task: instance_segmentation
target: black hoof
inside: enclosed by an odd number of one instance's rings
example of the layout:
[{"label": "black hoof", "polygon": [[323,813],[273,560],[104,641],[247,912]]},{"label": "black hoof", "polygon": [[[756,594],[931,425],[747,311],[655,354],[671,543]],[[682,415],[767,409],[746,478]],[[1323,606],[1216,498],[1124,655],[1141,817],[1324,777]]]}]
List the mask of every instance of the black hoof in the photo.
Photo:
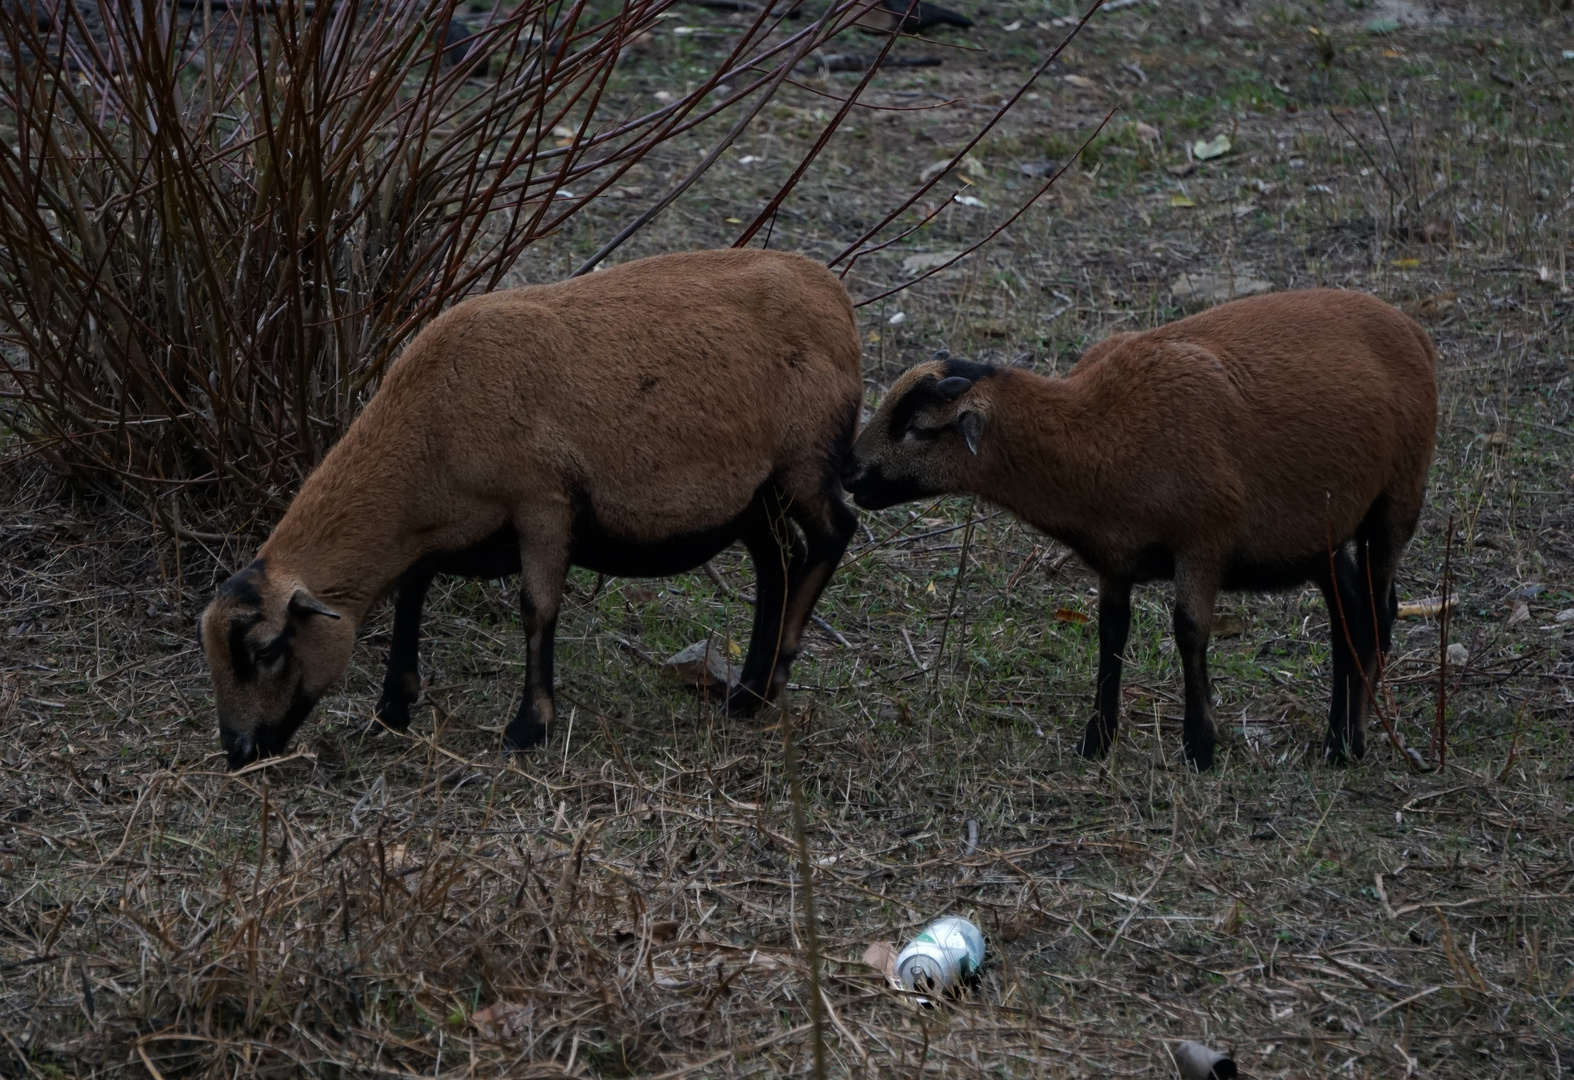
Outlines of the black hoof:
[{"label": "black hoof", "polygon": [[368,726],[368,732],[375,733],[385,728],[400,733],[406,732],[411,724],[411,708],[412,702],[403,698],[393,699],[386,696],[379,700],[375,708],[375,721]]},{"label": "black hoof", "polygon": [[524,718],[516,717],[505,730],[503,738],[503,751],[513,753],[528,752],[541,745],[545,740],[547,732],[545,726],[532,718]]},{"label": "black hoof", "polygon": [[1346,768],[1351,762],[1344,740],[1329,735],[1325,739],[1323,754],[1324,763],[1330,767],[1339,768]]},{"label": "black hoof", "polygon": [[1184,757],[1188,764],[1198,772],[1208,772],[1214,767],[1215,751],[1215,743],[1211,741],[1207,742],[1198,741],[1196,742],[1186,742],[1183,747]]},{"label": "black hoof", "polygon": [[765,700],[757,691],[742,684],[738,684],[729,689],[724,702],[724,711],[729,717],[749,718],[757,714],[761,707],[765,704]]},{"label": "black hoof", "polygon": [[1101,759],[1107,755],[1114,740],[1094,721],[1087,726],[1075,746],[1076,753],[1083,758],[1093,760]]}]

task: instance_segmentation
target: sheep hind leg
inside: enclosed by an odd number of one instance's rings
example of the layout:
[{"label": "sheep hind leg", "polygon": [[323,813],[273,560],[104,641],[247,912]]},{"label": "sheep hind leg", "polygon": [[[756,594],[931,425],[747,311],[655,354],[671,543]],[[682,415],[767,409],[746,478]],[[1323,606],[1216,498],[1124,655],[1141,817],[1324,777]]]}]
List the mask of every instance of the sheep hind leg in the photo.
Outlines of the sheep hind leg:
[{"label": "sheep hind leg", "polygon": [[[1367,572],[1348,551],[1341,549],[1335,556],[1332,578],[1321,582],[1329,610],[1333,676],[1328,732],[1324,743],[1324,759],[1330,766],[1341,767],[1365,755],[1365,716],[1369,693],[1375,691],[1378,679],[1377,652],[1381,609],[1388,605],[1388,588],[1375,593],[1367,584]],[[1364,544],[1356,544],[1364,562]],[[1374,608],[1379,610],[1378,620],[1373,620]]]},{"label": "sheep hind leg", "polygon": [[[1331,763],[1364,758],[1366,749],[1366,713],[1377,706],[1373,699],[1380,691],[1386,658],[1391,649],[1393,624],[1398,612],[1395,582],[1398,558],[1415,526],[1395,524],[1392,501],[1384,495],[1371,506],[1354,539],[1352,556],[1335,559],[1341,601],[1347,613],[1349,636],[1344,642],[1346,655],[1342,747],[1336,737],[1331,712],[1330,731],[1325,753]],[[1334,626],[1340,638],[1345,638],[1344,627]]]},{"label": "sheep hind leg", "polygon": [[737,684],[729,689],[725,707],[729,715],[752,717],[767,700],[772,688],[772,674],[780,656],[792,566],[803,559],[803,544],[773,500],[762,498],[752,507],[740,537],[750,554],[756,573],[754,615],[749,646]]},{"label": "sheep hind leg", "polygon": [[838,498],[829,496],[818,513],[801,512],[795,515],[807,541],[806,550],[795,556],[789,568],[782,636],[768,694],[773,698],[787,685],[790,667],[801,650],[803,635],[814,608],[840,561],[857,527],[856,514]]},{"label": "sheep hind leg", "polygon": [[1105,755],[1113,743],[1118,728],[1121,698],[1120,691],[1124,651],[1128,640],[1131,618],[1131,581],[1101,577],[1098,596],[1099,665],[1095,696],[1095,710],[1076,746],[1076,753],[1085,758],[1099,758]]},{"label": "sheep hind leg", "polygon": [[371,727],[372,731],[383,726],[397,732],[407,731],[411,722],[410,710],[419,699],[421,688],[418,659],[420,632],[424,600],[434,577],[429,573],[417,572],[406,575],[400,582],[395,600],[391,640],[381,695],[375,707],[376,722]]},{"label": "sheep hind leg", "polygon": [[1217,582],[1210,577],[1178,565],[1175,578],[1176,594],[1173,622],[1177,651],[1182,661],[1185,697],[1183,729],[1183,751],[1185,759],[1200,772],[1213,768],[1215,748],[1218,742],[1207,662],[1207,650],[1210,638],[1214,604],[1218,591]]},{"label": "sheep hind leg", "polygon": [[[544,529],[533,532],[539,541],[527,549],[522,541],[520,600],[523,627],[526,635],[525,684],[519,709],[505,730],[503,738],[504,750],[527,751],[542,743],[554,718],[554,651],[556,626],[568,568],[565,526],[560,534]],[[543,534],[563,536],[563,543],[542,543],[539,539]],[[521,537],[532,536],[532,529],[520,528]]]}]

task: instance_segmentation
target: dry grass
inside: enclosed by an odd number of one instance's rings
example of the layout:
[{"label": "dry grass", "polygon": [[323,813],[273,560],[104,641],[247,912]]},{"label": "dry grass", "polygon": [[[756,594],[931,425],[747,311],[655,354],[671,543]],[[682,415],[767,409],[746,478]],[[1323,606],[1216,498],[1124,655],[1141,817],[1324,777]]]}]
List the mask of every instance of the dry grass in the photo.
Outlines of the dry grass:
[{"label": "dry grass", "polygon": [[[1030,183],[1016,166],[1062,155],[1115,103],[1165,134],[1158,151],[1118,125],[1096,158],[988,250],[911,292],[863,309],[872,393],[934,346],[1061,371],[1090,338],[1177,314],[1175,276],[1227,266],[1284,287],[1323,281],[1366,288],[1419,312],[1440,343],[1445,401],[1430,506],[1400,582],[1407,598],[1437,593],[1450,514],[1458,606],[1450,634],[1471,656],[1448,682],[1448,769],[1416,775],[1379,739],[1363,765],[1339,772],[1315,764],[1327,686],[1326,613],[1310,592],[1227,600],[1243,632],[1212,647],[1228,753],[1217,772],[1196,777],[1179,763],[1179,703],[1162,587],[1139,592],[1123,735],[1110,762],[1090,766],[1069,752],[1091,700],[1094,628],[1051,613],[1089,609],[1091,578],[1045,539],[964,500],[871,515],[820,610],[851,647],[814,632],[791,691],[821,945],[829,1075],[1168,1076],[1167,1041],[1191,1037],[1231,1049],[1250,1077],[1563,1077],[1574,1065],[1574,626],[1554,617],[1574,605],[1569,256],[1571,23],[1453,13],[1455,26],[1376,37],[1361,29],[1374,13],[1316,4],[1263,10],[1210,4],[1124,8],[1096,26],[1063,68],[1095,81],[1092,91],[1056,81],[980,153],[979,210],[953,205],[899,251],[860,260],[848,282],[865,297],[900,279],[902,257],[956,248]],[[492,752],[520,681],[521,641],[507,588],[456,582],[434,597],[425,662],[432,679],[415,736],[362,739],[388,626],[374,621],[351,675],[301,734],[298,754],[237,777],[223,775],[191,624],[217,574],[246,555],[251,539],[205,550],[77,497],[44,472],[10,469],[3,482],[0,702],[0,1071],[7,1075],[782,1075],[812,1070],[800,872],[777,713],[729,724],[646,662],[702,636],[741,638],[749,615],[702,574],[636,584],[575,576],[559,654],[563,723],[541,754],[509,761]],[[778,217],[771,244],[833,255],[972,122],[961,107],[860,116]],[[722,241],[775,184],[825,103],[803,90],[737,143],[735,159],[635,242],[640,251]],[[887,992],[858,956],[946,911],[975,917],[994,951],[981,989],[958,1008],[919,1014]],[[1031,57],[1034,12],[1009,5],[994,11],[942,69],[879,78],[878,104],[983,103]],[[1392,682],[1400,731],[1425,747],[1436,697],[1438,627],[1420,620],[1398,628]],[[635,211],[608,199],[522,277],[564,273]],[[628,73],[630,95],[680,83],[693,36],[667,39]],[[1237,150],[1182,177],[1183,142],[1223,130]],[[693,163],[674,146],[646,159],[652,183]],[[718,569],[741,586],[746,564],[730,555]],[[1336,50],[1325,69],[1312,18]]]}]

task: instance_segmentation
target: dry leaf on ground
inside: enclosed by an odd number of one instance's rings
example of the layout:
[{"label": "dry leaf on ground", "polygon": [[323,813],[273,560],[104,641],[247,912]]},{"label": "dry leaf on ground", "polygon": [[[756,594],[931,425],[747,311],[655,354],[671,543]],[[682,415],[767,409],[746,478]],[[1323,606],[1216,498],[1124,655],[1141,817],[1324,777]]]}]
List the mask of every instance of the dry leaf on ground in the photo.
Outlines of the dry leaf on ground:
[{"label": "dry leaf on ground", "polygon": [[900,988],[896,975],[896,961],[900,951],[890,942],[881,941],[871,944],[863,953],[862,962],[884,976],[893,988]]},{"label": "dry leaf on ground", "polygon": [[534,1005],[500,1001],[471,1015],[470,1020],[483,1036],[496,1039],[516,1037],[529,1029],[533,1020],[535,1010]]}]

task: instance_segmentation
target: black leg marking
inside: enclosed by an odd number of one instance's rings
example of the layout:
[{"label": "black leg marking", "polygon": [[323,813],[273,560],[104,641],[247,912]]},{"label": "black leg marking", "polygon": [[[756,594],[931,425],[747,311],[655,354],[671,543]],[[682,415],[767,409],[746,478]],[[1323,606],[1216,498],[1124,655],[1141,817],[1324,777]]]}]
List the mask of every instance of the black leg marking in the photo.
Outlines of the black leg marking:
[{"label": "black leg marking", "polygon": [[741,536],[756,568],[755,609],[750,641],[738,683],[727,693],[726,710],[730,715],[751,716],[768,700],[772,690],[772,674],[780,654],[793,565],[802,560],[803,544],[780,515],[779,501],[773,494],[760,496],[751,507]]},{"label": "black leg marking", "polygon": [[1211,625],[1212,596],[1208,600],[1206,624],[1199,617],[1199,611],[1178,602],[1174,612],[1174,630],[1177,649],[1182,662],[1185,687],[1185,706],[1183,730],[1183,749],[1186,760],[1201,772],[1213,767],[1217,735],[1212,714],[1211,688],[1207,667],[1207,650]]},{"label": "black leg marking", "polygon": [[1118,727],[1120,711],[1120,688],[1123,664],[1123,654],[1128,640],[1131,617],[1131,582],[1105,578],[1099,583],[1099,641],[1100,655],[1095,697],[1095,714],[1088,722],[1076,748],[1077,753],[1084,758],[1099,758],[1107,754],[1114,740]]},{"label": "black leg marking", "polygon": [[395,599],[392,635],[382,692],[374,713],[380,722],[395,731],[403,732],[409,728],[411,721],[410,711],[420,697],[418,653],[424,599],[433,579],[431,574],[419,572],[406,575],[399,585]]},{"label": "black leg marking", "polygon": [[528,613],[525,619],[527,629],[526,680],[521,706],[504,732],[504,749],[512,751],[529,751],[544,742],[554,715],[553,686],[553,663],[557,617],[535,623]]},{"label": "black leg marking", "polygon": [[835,493],[829,493],[812,507],[792,507],[791,514],[808,542],[805,546],[796,547],[789,568],[787,599],[780,646],[768,693],[773,698],[787,685],[791,665],[801,650],[804,631],[819,598],[834,572],[857,526],[856,516]]},{"label": "black leg marking", "polygon": [[[1344,549],[1335,554],[1333,582],[1324,581],[1323,586],[1329,610],[1331,645],[1333,656],[1333,686],[1324,756],[1329,765],[1342,766],[1365,755],[1365,718],[1370,692],[1375,692],[1379,676],[1377,656],[1379,631],[1389,599],[1386,595],[1375,602],[1367,581],[1365,545],[1357,542],[1355,555]],[[1374,605],[1377,609],[1377,620],[1374,624]]]}]

